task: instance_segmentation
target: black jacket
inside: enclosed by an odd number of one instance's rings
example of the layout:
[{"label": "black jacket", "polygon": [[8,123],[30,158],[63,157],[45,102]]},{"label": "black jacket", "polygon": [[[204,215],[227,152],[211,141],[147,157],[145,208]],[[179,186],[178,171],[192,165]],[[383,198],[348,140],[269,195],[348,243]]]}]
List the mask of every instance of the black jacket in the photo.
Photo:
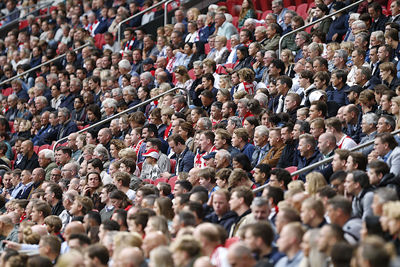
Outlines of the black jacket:
[{"label": "black jacket", "polygon": [[394,188],[399,196],[400,196],[400,177],[395,175],[391,173],[387,173],[389,174],[384,175],[377,186],[378,188],[385,187]]},{"label": "black jacket", "polygon": [[229,211],[223,215],[221,219],[218,218],[218,215],[215,214],[215,212],[212,213],[207,216],[206,216],[205,220],[212,223],[218,224],[224,227],[228,234],[230,231],[231,227],[235,222],[238,217],[238,216],[235,212],[231,211]]}]

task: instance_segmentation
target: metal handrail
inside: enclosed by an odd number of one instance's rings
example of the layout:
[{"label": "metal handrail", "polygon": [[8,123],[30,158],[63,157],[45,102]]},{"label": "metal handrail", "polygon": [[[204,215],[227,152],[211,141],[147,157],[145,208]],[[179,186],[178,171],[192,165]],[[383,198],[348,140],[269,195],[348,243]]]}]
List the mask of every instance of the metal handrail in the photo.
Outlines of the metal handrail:
[{"label": "metal handrail", "polygon": [[0,169],[4,169],[8,171],[12,171],[10,167],[6,165],[2,164],[1,166],[0,164]]},{"label": "metal handrail", "polygon": [[[333,156],[330,157],[305,167],[299,170],[292,172],[291,174],[292,178],[293,176],[297,176],[311,170],[315,169],[315,168],[327,163],[331,162],[333,160]],[[361,144],[360,144],[350,149],[347,149],[351,152],[356,151],[363,148],[371,145],[374,144],[374,140],[371,140],[365,143]],[[262,190],[269,185],[265,184],[253,190],[253,192],[257,192]],[[400,129],[392,132],[391,131],[391,135],[399,134],[400,133]]]},{"label": "metal handrail", "polygon": [[169,0],[165,3],[164,8],[164,28],[167,23],[167,18],[168,8],[167,10],[168,4],[169,4],[174,1],[176,0]]},{"label": "metal handrail", "polygon": [[131,20],[136,17],[141,15],[169,1],[171,0],[164,0],[144,10],[140,11],[140,12],[129,17],[123,20],[118,24],[117,29],[118,27],[118,33],[117,31],[118,37],[118,43],[120,43],[121,39],[121,26],[126,22]]},{"label": "metal handrail", "polygon": [[326,16],[301,27],[285,34],[281,37],[280,36],[279,45],[279,57],[281,60],[281,56],[282,44],[284,38],[290,35],[303,30],[311,26],[337,14],[346,10],[363,2],[364,2],[364,0],[360,0],[343,8],[331,14],[326,15]]},{"label": "metal handrail", "polygon": [[[33,71],[53,62],[63,57],[67,54],[67,52],[63,54],[58,56],[39,65],[21,73],[14,76],[1,82],[0,81],[0,86],[4,84],[8,83],[13,80],[20,77],[25,75]],[[91,44],[89,43],[87,43],[73,50],[74,52],[79,50]]]},{"label": "metal handrail", "polygon": [[[185,88],[176,87],[171,89],[145,101],[125,110],[110,117],[96,123],[84,129],[78,131],[77,133],[79,134],[85,132],[101,125],[105,123],[121,116],[127,113],[144,105],[146,105],[157,99],[161,97],[177,90],[183,89]],[[58,144],[63,142],[68,139],[68,137],[64,137],[56,141],[56,142],[53,147],[54,152]]]}]

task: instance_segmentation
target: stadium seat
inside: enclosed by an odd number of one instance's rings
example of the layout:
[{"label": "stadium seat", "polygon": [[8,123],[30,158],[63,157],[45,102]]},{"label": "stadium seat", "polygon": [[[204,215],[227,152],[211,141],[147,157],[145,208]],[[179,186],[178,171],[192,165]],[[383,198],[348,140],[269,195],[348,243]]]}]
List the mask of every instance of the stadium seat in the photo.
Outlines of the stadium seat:
[{"label": "stadium seat", "polygon": [[296,11],[296,6],[288,6],[287,9],[294,11]]},{"label": "stadium seat", "polygon": [[19,30],[21,30],[27,27],[28,27],[29,23],[28,24],[28,20],[21,20],[19,24]]},{"label": "stadium seat", "polygon": [[270,13],[272,13],[272,10],[267,10],[263,12],[261,19],[264,20],[265,20],[266,16]]},{"label": "stadium seat", "polygon": [[260,4],[260,6],[262,11],[271,10],[271,2],[273,1],[259,0],[258,0]]},{"label": "stadium seat", "polygon": [[158,183],[162,182],[166,182],[167,184],[168,180],[169,179],[165,178],[162,177],[157,179],[152,183],[157,186],[158,184]]},{"label": "stadium seat", "polygon": [[262,16],[263,12],[258,10],[256,10],[257,19],[260,20]]},{"label": "stadium seat", "polygon": [[226,46],[228,50],[231,50],[231,40],[227,40],[227,42]]},{"label": "stadium seat", "polygon": [[33,149],[36,154],[40,153],[39,152],[39,146],[34,146],[34,149]]},{"label": "stadium seat", "polygon": [[104,38],[104,34],[96,34],[94,38],[95,42],[95,46],[99,49],[101,50],[103,46],[106,43]]},{"label": "stadium seat", "polygon": [[205,53],[208,54],[209,54],[210,50],[211,50],[210,47],[209,43],[206,43],[205,46]]},{"label": "stadium seat", "polygon": [[175,184],[178,178],[178,176],[173,176],[175,177],[171,177],[168,181],[168,182],[171,186],[171,191],[175,190],[174,189]]},{"label": "stadium seat", "polygon": [[45,149],[49,149],[50,147],[50,145],[46,144],[41,146],[40,146],[38,151],[40,152],[41,150]]},{"label": "stadium seat", "polygon": [[142,168],[143,162],[139,162],[137,165],[137,166],[141,172]]},{"label": "stadium seat", "polygon": [[176,164],[176,160],[174,159],[170,159],[171,171],[171,173],[175,173]]},{"label": "stadium seat", "polygon": [[304,3],[302,4],[301,4],[298,6],[297,7],[296,12],[305,20],[307,17],[308,16],[307,13],[308,4]]},{"label": "stadium seat", "polygon": [[315,3],[316,2],[312,2],[310,3],[309,4],[308,9],[314,8],[316,6]]},{"label": "stadium seat", "polygon": [[12,87],[8,87],[10,88],[2,89],[2,92],[3,96],[7,97],[13,93],[13,91]]},{"label": "stadium seat", "polygon": [[[297,166],[291,166],[284,169],[291,173],[295,172],[296,170],[297,172]],[[294,180],[297,180],[299,176],[298,175],[291,178]]]},{"label": "stadium seat", "polygon": [[237,29],[238,27],[239,17],[235,16],[233,16],[232,23]]},{"label": "stadium seat", "polygon": [[306,3],[306,0],[294,0],[295,7],[296,6],[298,6],[304,3]]},{"label": "stadium seat", "polygon": [[284,7],[286,7],[287,9],[287,7],[292,5],[292,4],[291,0],[283,0]]},{"label": "stadium seat", "polygon": [[194,69],[190,69],[188,72],[189,75],[192,80],[195,80],[196,78],[194,73]]},{"label": "stadium seat", "polygon": [[11,133],[15,133],[14,126],[13,128],[14,122],[13,121],[9,121],[9,124]]}]

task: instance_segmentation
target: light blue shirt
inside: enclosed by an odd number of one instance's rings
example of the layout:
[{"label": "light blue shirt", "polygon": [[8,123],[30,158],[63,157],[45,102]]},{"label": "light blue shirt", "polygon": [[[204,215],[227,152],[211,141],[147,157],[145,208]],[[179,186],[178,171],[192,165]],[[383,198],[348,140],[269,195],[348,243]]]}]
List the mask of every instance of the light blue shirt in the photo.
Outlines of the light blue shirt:
[{"label": "light blue shirt", "polygon": [[299,251],[295,256],[293,259],[290,259],[286,256],[282,258],[276,263],[275,267],[298,267],[303,257],[304,256],[302,251],[300,249]]}]

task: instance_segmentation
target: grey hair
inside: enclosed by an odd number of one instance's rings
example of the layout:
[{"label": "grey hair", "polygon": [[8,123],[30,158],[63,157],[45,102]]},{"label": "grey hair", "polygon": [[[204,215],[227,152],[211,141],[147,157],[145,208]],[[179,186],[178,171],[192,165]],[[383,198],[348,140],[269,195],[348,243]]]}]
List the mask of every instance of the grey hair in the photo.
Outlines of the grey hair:
[{"label": "grey hair", "polygon": [[113,123],[113,122],[117,124],[118,126],[119,124],[119,118],[118,118],[111,120],[111,123]]},{"label": "grey hair", "polygon": [[150,72],[145,72],[141,74],[140,73],[140,78],[144,78],[149,80],[152,81],[153,81],[154,78]]},{"label": "grey hair", "polygon": [[375,36],[376,39],[382,43],[384,43],[385,42],[384,33],[383,31],[375,31],[371,33],[371,37],[374,36]]},{"label": "grey hair", "polygon": [[274,5],[279,5],[283,7],[283,1],[281,0],[273,0],[272,3],[272,5],[276,4]]},{"label": "grey hair", "polygon": [[131,65],[129,61],[125,59],[121,60],[118,64],[118,67],[125,69],[129,69],[129,70],[131,69]]},{"label": "grey hair", "polygon": [[68,108],[64,107],[63,108],[59,108],[58,111],[59,112],[63,113],[63,115],[69,118],[71,113],[70,114],[70,110]]},{"label": "grey hair", "polygon": [[265,125],[260,125],[255,128],[255,132],[256,132],[263,136],[267,136],[268,138],[269,132],[268,126],[267,128]]},{"label": "grey hair", "polygon": [[108,107],[112,107],[115,110],[117,110],[117,101],[115,99],[111,98],[108,98],[104,100],[103,103],[103,107],[107,105]]},{"label": "grey hair", "polygon": [[240,40],[240,38],[238,34],[233,34],[235,35],[231,35],[231,41],[233,39]]},{"label": "grey hair", "polygon": [[268,205],[269,206],[268,200],[262,197],[255,197],[252,202],[251,207],[259,207]]},{"label": "grey hair", "polygon": [[202,61],[198,60],[199,61],[194,61],[193,63],[193,67],[198,67],[202,69],[203,68],[203,64]]},{"label": "grey hair", "polygon": [[53,79],[58,81],[58,77],[57,74],[53,73],[51,73],[46,76],[47,81],[49,79]]},{"label": "grey hair", "polygon": [[235,128],[241,128],[242,126],[242,120],[237,116],[233,116],[228,119],[228,120],[232,122],[235,126]]},{"label": "grey hair", "polygon": [[351,13],[349,17],[350,20],[355,20],[355,21],[359,19],[360,15],[359,13]]},{"label": "grey hair", "polygon": [[254,29],[257,30],[265,34],[267,31],[266,27],[262,26],[258,26]]},{"label": "grey hair", "polygon": [[40,82],[38,83],[36,83],[35,86],[36,90],[38,90],[44,92],[46,88],[45,84]]},{"label": "grey hair", "polygon": [[72,163],[68,163],[75,173],[78,174],[80,166],[79,163],[75,162],[70,162]]},{"label": "grey hair", "polygon": [[36,99],[40,101],[44,104],[47,105],[48,103],[48,101],[46,97],[44,96],[37,96]]},{"label": "grey hair", "polygon": [[362,121],[363,121],[368,124],[374,124],[376,126],[378,122],[378,116],[374,113],[367,113],[362,116]]},{"label": "grey hair", "polygon": [[268,96],[266,94],[262,93],[257,93],[254,97],[254,99],[258,100],[261,106],[266,106],[266,105],[268,101]]},{"label": "grey hair", "polygon": [[362,40],[362,42],[366,42],[364,41],[368,42],[369,41],[369,37],[368,33],[364,32],[362,32],[358,33],[355,37],[356,38],[360,37]]},{"label": "grey hair", "polygon": [[346,61],[347,61],[348,57],[348,54],[346,50],[342,49],[339,49],[335,51],[335,54],[337,54],[337,56],[341,58]]},{"label": "grey hair", "polygon": [[226,150],[224,149],[220,149],[222,150],[218,150],[217,154],[221,156],[221,157],[225,159],[229,162],[231,161],[231,154]]},{"label": "grey hair", "polygon": [[134,95],[135,93],[135,89],[131,86],[130,85],[125,87],[122,89],[122,91],[127,93],[131,95]]},{"label": "grey hair", "polygon": [[396,201],[398,200],[398,196],[396,191],[394,188],[382,187],[377,189],[374,192],[374,194],[378,196],[380,204],[381,203],[385,203],[391,201]]},{"label": "grey hair", "polygon": [[357,21],[354,21],[351,25],[352,28],[357,27],[359,29],[364,29],[364,31],[367,27],[364,21],[360,20],[355,20]]},{"label": "grey hair", "polygon": [[211,118],[205,117],[201,117],[200,119],[199,117],[198,123],[200,122],[204,124],[204,126],[207,130],[211,130],[212,128],[212,123],[210,119]]},{"label": "grey hair", "polygon": [[198,19],[202,20],[204,24],[206,21],[207,17],[208,16],[204,14],[200,14],[198,17]]},{"label": "grey hair", "polygon": [[249,99],[245,98],[241,98],[240,100],[239,98],[238,105],[240,103],[246,106],[247,108],[249,101]]},{"label": "grey hair", "polygon": [[122,96],[123,95],[122,90],[121,88],[115,88],[113,89],[112,90],[112,94],[117,94],[118,96]]},{"label": "grey hair", "polygon": [[50,159],[53,163],[55,159],[54,156],[54,152],[52,150],[48,149],[42,149],[39,153],[39,154],[43,154],[46,159]]},{"label": "grey hair", "polygon": [[10,94],[8,97],[9,100],[16,100],[19,98],[14,94]]},{"label": "grey hair", "polygon": [[255,26],[257,22],[256,21],[256,20],[252,18],[249,18],[245,20],[245,24],[246,22],[252,24],[254,26]]},{"label": "grey hair", "polygon": [[99,144],[98,144],[94,150],[94,152],[96,152],[102,156],[103,160],[104,161],[108,161],[109,159],[109,155],[108,151],[103,145]]}]

